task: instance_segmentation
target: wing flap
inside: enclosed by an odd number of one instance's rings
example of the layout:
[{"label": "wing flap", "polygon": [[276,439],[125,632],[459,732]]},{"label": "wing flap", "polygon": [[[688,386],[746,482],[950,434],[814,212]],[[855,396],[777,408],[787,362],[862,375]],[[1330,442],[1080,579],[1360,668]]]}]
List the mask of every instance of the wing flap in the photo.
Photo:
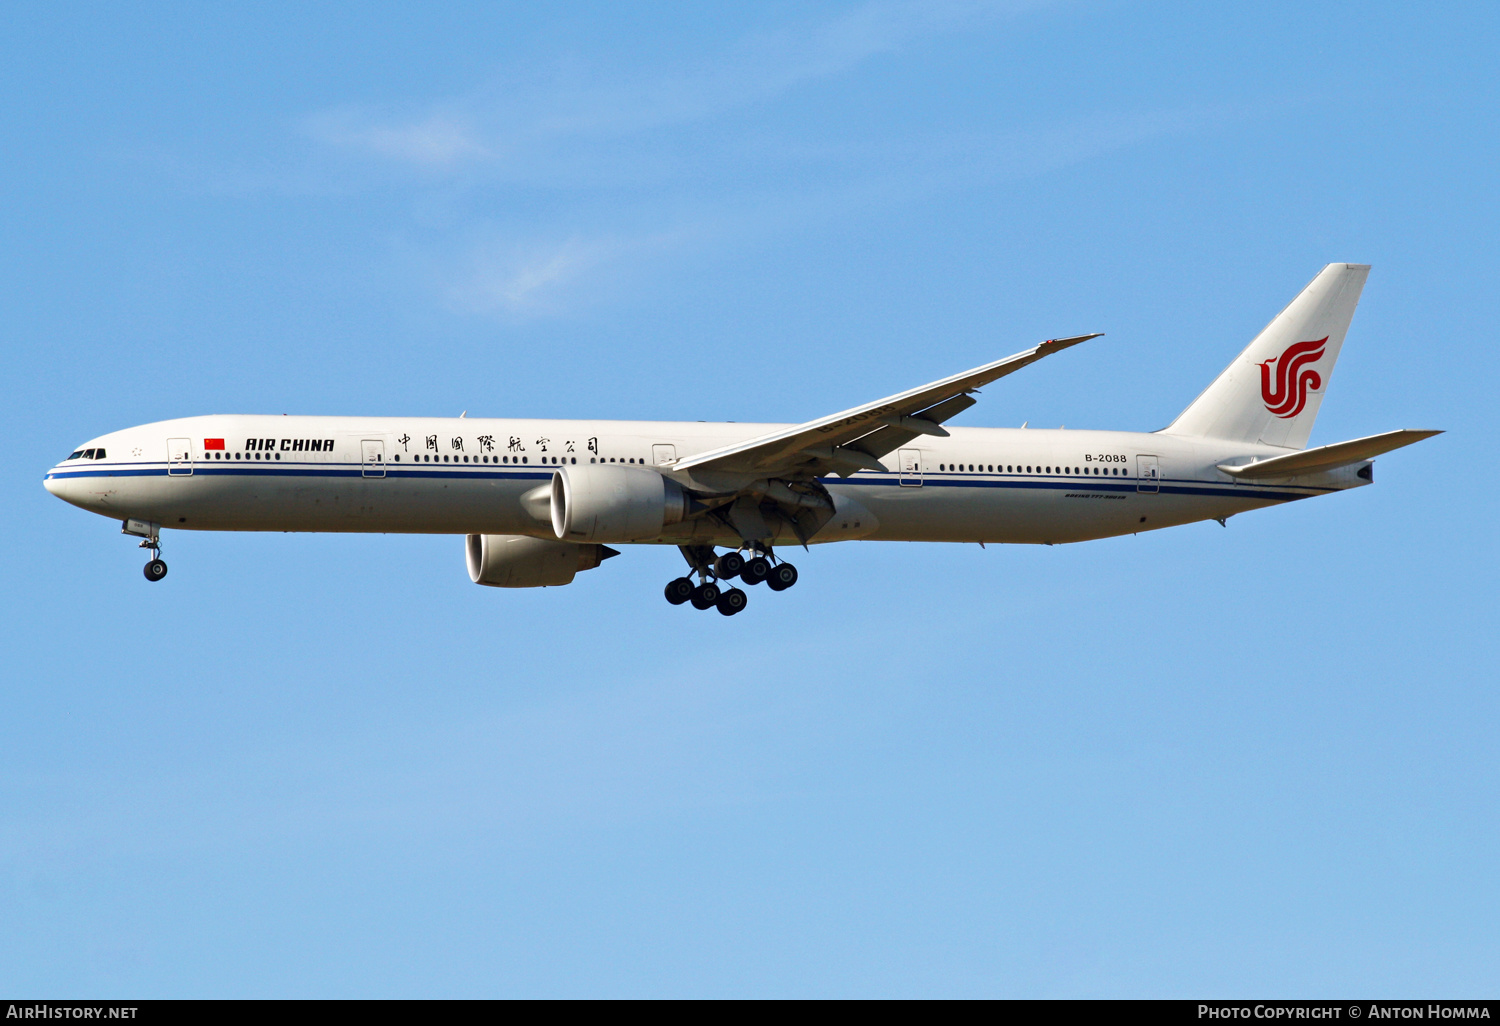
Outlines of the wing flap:
[{"label": "wing flap", "polygon": [[1376,456],[1442,433],[1437,430],[1399,430],[1270,458],[1241,466],[1219,465],[1218,469],[1238,479],[1255,479],[1290,476],[1327,470],[1370,459]]},{"label": "wing flap", "polygon": [[924,434],[935,433],[928,430],[918,430],[919,425],[908,426],[912,420],[925,421],[936,426],[978,402],[969,394],[961,394],[909,417],[901,418],[890,418],[891,422],[886,426],[863,437],[845,447],[860,451],[878,459]]}]

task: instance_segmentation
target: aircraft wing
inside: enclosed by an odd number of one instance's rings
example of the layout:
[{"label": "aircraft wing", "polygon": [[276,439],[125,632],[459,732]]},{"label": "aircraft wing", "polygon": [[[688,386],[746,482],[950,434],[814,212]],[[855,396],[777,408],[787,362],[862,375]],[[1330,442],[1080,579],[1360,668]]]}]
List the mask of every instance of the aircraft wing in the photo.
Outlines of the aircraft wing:
[{"label": "aircraft wing", "polygon": [[1046,341],[1031,349],[935,382],[790,428],[684,458],[671,466],[674,471],[709,470],[774,477],[800,474],[815,475],[829,469],[845,477],[862,469],[883,470],[878,458],[922,434],[948,436],[940,424],[977,402],[969,394],[985,385],[1052,354],[1103,334],[1095,333]]}]

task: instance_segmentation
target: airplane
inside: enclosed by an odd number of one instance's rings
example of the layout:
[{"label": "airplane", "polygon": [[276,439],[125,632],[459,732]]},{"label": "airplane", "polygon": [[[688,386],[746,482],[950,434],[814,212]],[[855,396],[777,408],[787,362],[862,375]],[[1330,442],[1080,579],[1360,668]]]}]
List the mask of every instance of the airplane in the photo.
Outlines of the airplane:
[{"label": "airplane", "polygon": [[1373,457],[1442,432],[1397,430],[1310,449],[1306,446],[1370,266],[1330,263],[1169,426],[1153,432],[945,427],[985,385],[1103,333],[1052,339],[999,361],[798,425],[460,418],[215,415],[162,421],[106,434],[77,447],[45,475],[46,490],[77,507],[115,519],[152,554],[143,572],[150,582],[163,580],[162,529],[209,531],[324,531],[463,534],[468,574],[476,584],[507,588],[561,586],[619,553],[614,544],[676,545],[690,570],[665,586],[667,601],[732,616],[746,608],[747,594],[734,581],[781,591],[797,583],[798,571],[777,548],[856,540],[1052,544],[1082,542],[1209,520],[1373,483]]}]

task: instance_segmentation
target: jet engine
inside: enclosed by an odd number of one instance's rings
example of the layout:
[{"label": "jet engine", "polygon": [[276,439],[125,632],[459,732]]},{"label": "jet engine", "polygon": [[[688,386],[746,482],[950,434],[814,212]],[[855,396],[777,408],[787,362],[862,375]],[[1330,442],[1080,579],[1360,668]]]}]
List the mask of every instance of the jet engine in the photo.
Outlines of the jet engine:
[{"label": "jet engine", "polygon": [[649,467],[612,464],[560,467],[551,482],[551,520],[557,537],[568,542],[627,542],[652,540],[660,537],[665,526],[680,522],[688,511],[690,499],[678,483]]},{"label": "jet engine", "polygon": [[475,583],[489,586],[515,588],[559,586],[571,583],[577,572],[597,567],[602,561],[619,554],[616,550],[597,544],[579,544],[515,535],[471,535],[466,537],[466,556],[469,575]]}]

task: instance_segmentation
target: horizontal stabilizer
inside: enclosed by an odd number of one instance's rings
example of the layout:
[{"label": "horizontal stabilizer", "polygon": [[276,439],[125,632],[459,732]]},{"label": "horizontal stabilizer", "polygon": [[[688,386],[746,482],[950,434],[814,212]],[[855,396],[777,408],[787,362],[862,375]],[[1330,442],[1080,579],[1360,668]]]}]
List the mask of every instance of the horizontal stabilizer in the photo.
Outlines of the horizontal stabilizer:
[{"label": "horizontal stabilizer", "polygon": [[1221,465],[1217,468],[1236,478],[1251,479],[1285,477],[1328,470],[1362,461],[1444,432],[1435,430],[1398,430],[1363,438],[1320,447],[1271,458],[1240,466]]}]

